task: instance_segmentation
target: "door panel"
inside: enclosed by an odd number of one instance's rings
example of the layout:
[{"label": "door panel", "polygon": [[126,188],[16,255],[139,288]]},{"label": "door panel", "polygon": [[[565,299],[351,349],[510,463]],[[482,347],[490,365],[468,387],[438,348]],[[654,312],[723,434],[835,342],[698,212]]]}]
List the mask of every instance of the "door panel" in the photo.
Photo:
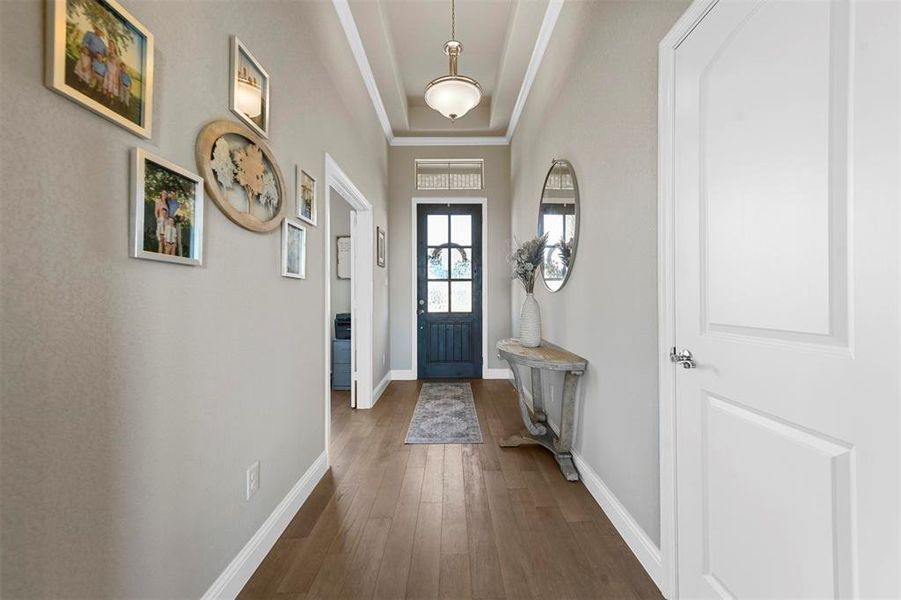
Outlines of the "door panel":
[{"label": "door panel", "polygon": [[417,211],[417,313],[418,374],[420,378],[482,377],[482,252],[481,205],[448,205],[420,204]]},{"label": "door panel", "polygon": [[866,1],[719,0],[679,46],[675,53],[674,219],[676,344],[693,352],[698,368],[676,370],[676,421],[678,586],[685,598],[899,597],[899,363],[899,183],[899,3]]}]

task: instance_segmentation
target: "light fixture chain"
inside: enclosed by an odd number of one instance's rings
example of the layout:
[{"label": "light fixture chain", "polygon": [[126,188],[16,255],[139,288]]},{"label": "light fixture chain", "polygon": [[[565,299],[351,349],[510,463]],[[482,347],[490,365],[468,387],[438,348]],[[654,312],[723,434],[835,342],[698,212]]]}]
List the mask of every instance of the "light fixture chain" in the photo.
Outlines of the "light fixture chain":
[{"label": "light fixture chain", "polygon": [[456,39],[455,36],[455,0],[452,0],[452,32],[451,39]]}]

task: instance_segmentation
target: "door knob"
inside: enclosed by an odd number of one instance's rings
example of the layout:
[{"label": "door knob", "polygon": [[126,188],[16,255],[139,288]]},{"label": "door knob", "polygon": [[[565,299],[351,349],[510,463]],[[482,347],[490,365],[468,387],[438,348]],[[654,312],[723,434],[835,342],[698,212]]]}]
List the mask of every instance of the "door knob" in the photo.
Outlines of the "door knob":
[{"label": "door knob", "polygon": [[418,302],[420,306],[423,306],[425,304],[425,300],[420,298]]},{"label": "door knob", "polygon": [[679,364],[686,369],[692,369],[697,367],[691,352],[687,349],[683,349],[677,353],[676,348],[672,347],[669,357],[672,363]]}]

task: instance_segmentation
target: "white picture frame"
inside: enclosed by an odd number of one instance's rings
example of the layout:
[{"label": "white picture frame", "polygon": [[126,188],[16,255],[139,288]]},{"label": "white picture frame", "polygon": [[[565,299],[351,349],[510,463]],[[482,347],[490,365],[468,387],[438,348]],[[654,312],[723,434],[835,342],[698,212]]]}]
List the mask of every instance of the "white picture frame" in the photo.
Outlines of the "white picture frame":
[{"label": "white picture frame", "polygon": [[[231,111],[246,125],[259,136],[268,139],[270,130],[270,76],[260,63],[240,40],[233,34],[230,38],[230,53],[229,106]],[[259,88],[259,114],[255,115],[248,113],[250,104],[256,109],[257,105],[253,96],[255,88]]]},{"label": "white picture frame", "polygon": [[282,267],[281,272],[282,276],[297,279],[305,279],[306,245],[306,228],[299,223],[290,219],[284,219],[282,227]]},{"label": "white picture frame", "polygon": [[296,204],[296,217],[309,224],[315,227],[317,224],[317,184],[316,179],[298,166],[296,166],[296,188],[295,192]]},{"label": "white picture frame", "polygon": [[[204,197],[204,182],[200,176],[141,148],[134,148],[132,152],[131,196],[130,257],[193,266],[203,266]],[[168,203],[163,195],[156,196],[155,190],[160,187],[160,177],[171,179],[173,191]],[[168,242],[170,233],[174,247],[159,248]],[[147,223],[148,213],[157,219],[156,223]],[[161,227],[160,222],[164,209],[166,221]],[[171,216],[173,223],[168,223],[169,212],[176,213]],[[187,228],[189,239],[183,238]],[[163,241],[159,240],[158,235],[163,235]],[[170,228],[175,227],[174,234]]]},{"label": "white picture frame", "polygon": [[[46,27],[45,84],[48,88],[142,138],[150,139],[152,134],[154,50],[154,35],[115,0],[92,0],[108,15],[104,22],[95,22],[83,11],[74,12],[77,21],[70,22],[68,11],[69,0],[47,0]],[[88,31],[82,32],[80,54],[73,58],[67,45],[67,25],[81,31],[81,26],[92,27],[101,34],[93,39],[96,47],[87,41]],[[114,67],[118,75],[118,98],[114,93],[115,78],[106,83],[93,67],[95,59],[106,72],[109,64],[122,63],[128,68]],[[121,52],[120,60],[109,62],[116,52]],[[135,110],[137,114],[131,119],[127,115]],[[110,28],[115,29],[115,35],[108,33]],[[82,70],[81,58],[86,61]],[[139,90],[138,98],[133,92]],[[121,74],[127,74],[127,81]]]}]

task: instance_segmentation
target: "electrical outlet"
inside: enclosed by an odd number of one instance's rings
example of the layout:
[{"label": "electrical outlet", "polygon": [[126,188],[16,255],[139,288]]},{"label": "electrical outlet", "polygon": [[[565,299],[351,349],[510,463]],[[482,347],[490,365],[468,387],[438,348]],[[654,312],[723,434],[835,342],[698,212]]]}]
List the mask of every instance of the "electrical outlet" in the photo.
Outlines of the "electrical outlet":
[{"label": "electrical outlet", "polygon": [[260,484],[260,465],[259,461],[257,461],[246,470],[246,500],[248,500],[259,490]]}]

